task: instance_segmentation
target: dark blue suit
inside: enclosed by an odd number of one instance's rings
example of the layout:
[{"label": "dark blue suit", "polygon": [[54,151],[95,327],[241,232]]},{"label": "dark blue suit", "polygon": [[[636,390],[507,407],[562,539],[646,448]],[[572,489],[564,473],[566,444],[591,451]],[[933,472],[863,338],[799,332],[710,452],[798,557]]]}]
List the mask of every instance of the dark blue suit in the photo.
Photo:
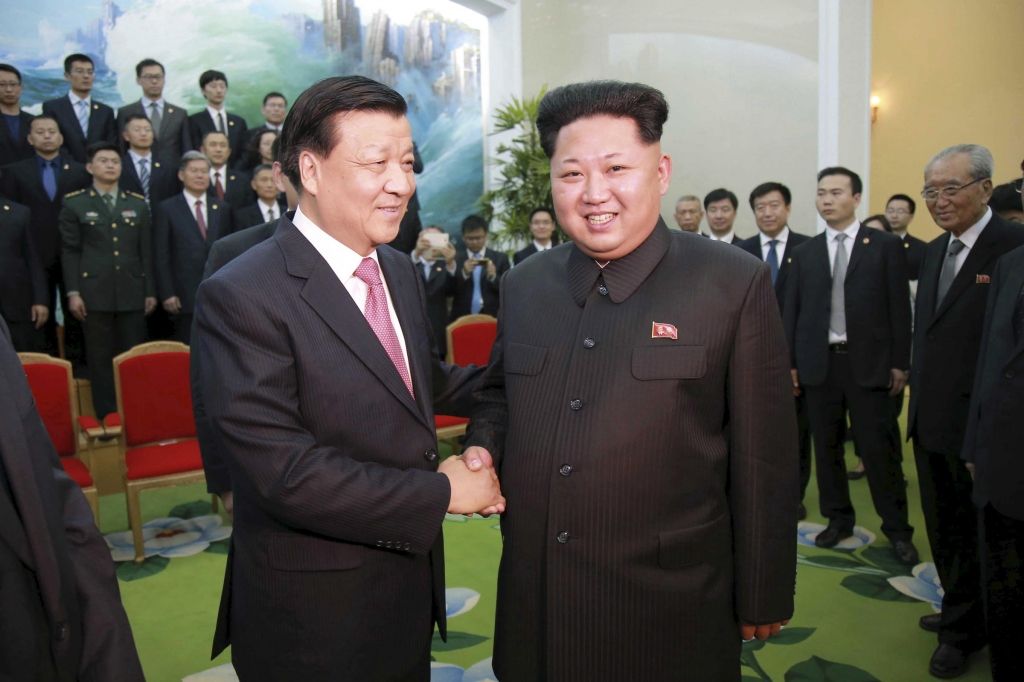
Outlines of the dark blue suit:
[{"label": "dark blue suit", "polygon": [[43,113],[56,117],[64,142],[64,147],[75,161],[83,164],[87,162],[86,151],[89,146],[98,142],[117,143],[117,132],[115,111],[107,105],[91,99],[91,109],[88,126],[88,135],[83,135],[77,114],[69,99],[67,95],[45,102],[42,109]]}]

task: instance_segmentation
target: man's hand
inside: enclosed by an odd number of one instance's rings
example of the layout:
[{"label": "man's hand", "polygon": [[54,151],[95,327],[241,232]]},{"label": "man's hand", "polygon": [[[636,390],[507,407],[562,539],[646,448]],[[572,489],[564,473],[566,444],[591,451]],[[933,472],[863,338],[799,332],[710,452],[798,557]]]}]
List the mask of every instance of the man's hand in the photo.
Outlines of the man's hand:
[{"label": "man's hand", "polygon": [[793,393],[794,397],[799,397],[802,392],[800,385],[799,375],[797,369],[791,369],[791,373],[793,388]]},{"label": "man's hand", "polygon": [[84,301],[80,295],[73,295],[68,297],[68,308],[71,314],[79,321],[84,322],[87,316],[86,307]]},{"label": "man's hand", "polygon": [[33,305],[31,308],[31,321],[35,323],[35,328],[39,329],[43,327],[49,318],[49,310],[47,306],[43,305]]},{"label": "man's hand", "polygon": [[163,301],[163,307],[169,314],[176,315],[180,313],[181,308],[180,299],[176,295]]},{"label": "man's hand", "polygon": [[477,266],[479,262],[476,259],[470,258],[465,262],[463,271],[466,278],[468,278],[472,276],[473,271]]},{"label": "man's hand", "polygon": [[438,472],[448,476],[451,488],[451,496],[448,512],[458,514],[470,514],[493,508],[498,513],[503,512],[505,508],[505,500],[501,495],[497,477],[493,470],[485,467],[478,471],[471,471],[461,456],[451,456],[441,463]]},{"label": "man's hand", "polygon": [[761,625],[757,626],[745,624],[741,625],[741,636],[744,641],[749,641],[755,638],[762,641],[766,640],[770,636],[778,634],[784,626],[791,622],[787,620],[782,622],[768,625]]},{"label": "man's hand", "polygon": [[415,261],[421,258],[432,248],[429,241],[426,239],[425,235],[421,235],[418,240],[413,255]]},{"label": "man's hand", "polygon": [[972,462],[966,462],[966,467],[971,475],[972,481],[975,479],[975,464]]},{"label": "man's hand", "polygon": [[[467,467],[472,471],[479,471],[485,469],[494,470],[493,460],[489,452],[484,448],[477,446],[472,446],[463,453],[462,457],[465,462]],[[481,510],[479,512],[483,517],[502,512],[495,505]]]},{"label": "man's hand", "polygon": [[220,499],[225,511],[228,516],[229,520],[233,521],[233,491],[228,491],[219,495]]},{"label": "man's hand", "polygon": [[456,257],[456,250],[454,245],[450,243],[450,242],[440,249],[439,252],[446,262],[446,267],[450,270],[454,270],[454,268]]},{"label": "man's hand", "polygon": [[892,368],[891,371],[891,389],[889,393],[890,396],[896,396],[901,394],[906,386],[907,374],[903,370]]},{"label": "man's hand", "polygon": [[488,260],[486,267],[486,276],[489,281],[493,282],[497,275],[497,271],[496,266],[493,260]]},{"label": "man's hand", "polygon": [[147,317],[155,310],[157,303],[156,297],[146,297],[144,304],[144,313]]}]

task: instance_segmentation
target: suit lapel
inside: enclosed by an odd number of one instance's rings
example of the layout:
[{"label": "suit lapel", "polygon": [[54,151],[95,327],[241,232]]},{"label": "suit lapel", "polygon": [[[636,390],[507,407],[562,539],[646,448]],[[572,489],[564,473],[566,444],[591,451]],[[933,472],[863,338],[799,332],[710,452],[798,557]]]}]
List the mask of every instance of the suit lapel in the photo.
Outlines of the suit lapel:
[{"label": "suit lapel", "polygon": [[103,124],[100,119],[102,113],[95,102],[90,101],[90,115],[87,129],[88,133],[86,140],[99,139],[102,137],[102,128]]},{"label": "suit lapel", "polygon": [[[84,144],[86,139],[83,133],[77,116],[71,103],[66,94],[57,100],[56,106],[58,117],[63,119],[63,124],[65,128],[71,130],[73,135],[75,136]],[[93,117],[90,112],[90,126]]]},{"label": "suit lapel", "polygon": [[[1000,229],[997,223],[997,217],[993,216],[985,228],[978,237],[973,247],[969,250],[968,255],[935,313],[932,323],[939,319],[958,297],[962,295],[970,286],[975,284],[977,275],[994,254],[994,246],[1000,235]],[[948,248],[950,238],[947,233],[946,247],[943,251],[944,257]]]},{"label": "suit lapel", "polygon": [[206,242],[209,247],[218,239],[222,236],[220,233],[222,224],[220,202],[210,202],[207,208],[207,235]]},{"label": "suit lapel", "polygon": [[822,233],[820,236],[815,238],[817,243],[813,246],[814,260],[817,263],[819,268],[823,268],[825,276],[830,282],[832,277],[831,272],[831,267],[827,245],[827,233]]},{"label": "suit lapel", "polygon": [[871,245],[872,230],[863,226],[858,230],[857,237],[853,242],[849,256],[849,260],[847,270],[847,276],[853,273],[860,261],[862,260],[863,254]]},{"label": "suit lapel", "polygon": [[378,249],[377,252],[383,274],[387,283],[396,314],[399,320],[405,340],[410,372],[417,403],[424,421],[426,422],[426,403],[431,401],[426,380],[428,368],[424,367],[419,349],[421,340],[416,333],[410,292],[418,291],[417,284],[408,277],[408,271],[395,261],[395,251]]}]

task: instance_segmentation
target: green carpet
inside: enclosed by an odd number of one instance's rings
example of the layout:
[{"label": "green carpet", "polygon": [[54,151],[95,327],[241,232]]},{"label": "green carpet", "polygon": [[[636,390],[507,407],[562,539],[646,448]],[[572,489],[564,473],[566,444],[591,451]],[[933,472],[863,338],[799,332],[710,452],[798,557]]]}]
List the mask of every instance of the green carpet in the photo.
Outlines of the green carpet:
[{"label": "green carpet", "polygon": [[[926,664],[936,644],[935,635],[919,630],[917,618],[933,611],[930,605],[894,588],[887,578],[896,577],[909,587],[904,592],[927,593],[907,571],[895,563],[872,508],[866,480],[850,483],[860,526],[878,539],[854,550],[824,550],[800,544],[800,561],[795,618],[777,639],[745,645],[743,681],[804,682],[908,682],[930,680]],[[211,663],[209,655],[225,565],[224,542],[215,542],[204,551],[180,558],[149,558],[140,570],[129,563],[120,564],[121,592],[149,682],[170,682],[229,662],[230,650]],[[502,543],[495,519],[450,519],[444,523],[450,612],[461,607],[462,612],[449,619],[450,640],[446,646],[436,639],[434,655],[440,665],[433,671],[435,680],[466,682],[488,679],[478,672],[487,669],[492,646],[496,572]],[[144,520],[171,515],[172,508],[183,517],[209,514],[209,499],[201,485],[143,493]],[[922,562],[930,561],[912,459],[908,447],[904,470],[910,480],[911,519]],[[101,527],[105,534],[127,529],[123,495],[101,499]],[[974,656],[970,672],[961,678],[966,682],[989,680],[987,652]],[[817,512],[817,492],[813,482],[806,498],[810,523],[823,523]],[[463,677],[461,670],[477,666]]]}]

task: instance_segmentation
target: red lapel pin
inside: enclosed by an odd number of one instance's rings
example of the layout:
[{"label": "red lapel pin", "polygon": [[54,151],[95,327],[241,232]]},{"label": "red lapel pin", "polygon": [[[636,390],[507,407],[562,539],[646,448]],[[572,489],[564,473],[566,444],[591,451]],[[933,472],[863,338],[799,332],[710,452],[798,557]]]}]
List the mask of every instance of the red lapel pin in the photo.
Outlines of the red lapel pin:
[{"label": "red lapel pin", "polygon": [[678,335],[677,328],[672,324],[652,322],[652,338],[670,338],[676,340],[678,339]]},{"label": "red lapel pin", "polygon": [[990,284],[990,275],[978,274],[976,277],[976,283],[983,284]]}]

